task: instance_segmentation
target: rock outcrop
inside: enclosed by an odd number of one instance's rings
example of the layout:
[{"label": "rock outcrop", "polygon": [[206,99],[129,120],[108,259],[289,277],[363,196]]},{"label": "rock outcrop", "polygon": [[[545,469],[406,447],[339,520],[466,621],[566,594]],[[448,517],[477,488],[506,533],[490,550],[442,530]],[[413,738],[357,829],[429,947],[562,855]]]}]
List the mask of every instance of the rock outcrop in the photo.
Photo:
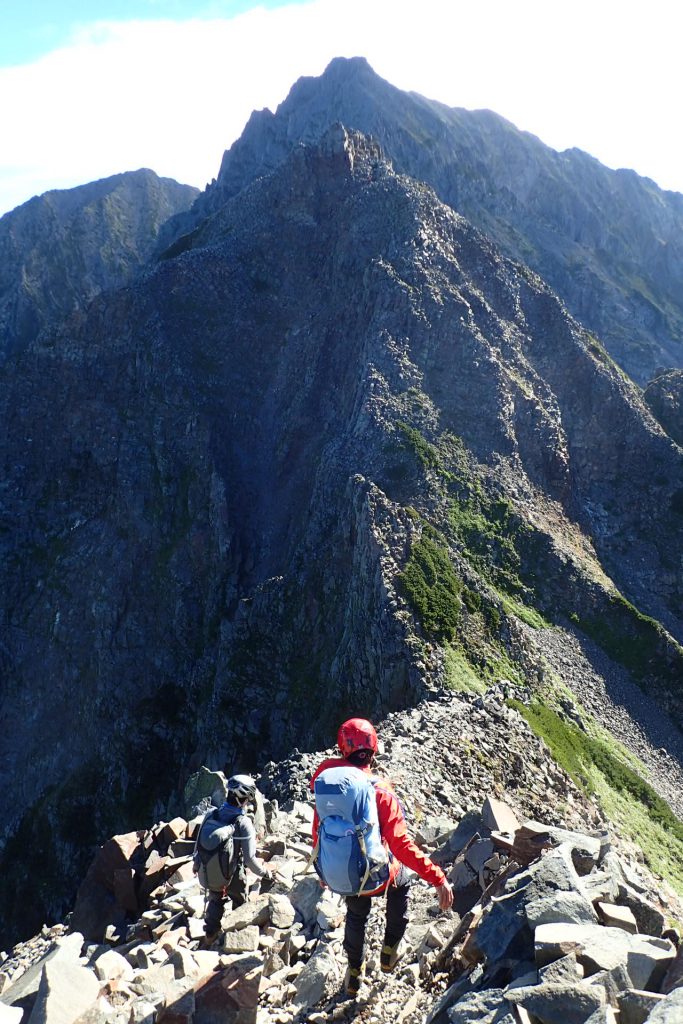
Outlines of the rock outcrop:
[{"label": "rock outcrop", "polygon": [[197,189],[158,176],[148,169],[125,173],[68,190],[50,191],[31,200],[0,218],[0,359],[16,348],[24,348],[43,328],[57,323],[73,312],[82,309],[100,291],[125,286],[148,261],[155,248],[159,229],[169,218],[187,209],[199,193]]},{"label": "rock outcrop", "polygon": [[[673,440],[683,448],[683,370],[672,370],[658,375],[649,382],[644,392],[644,400],[651,412]],[[683,508],[683,493],[681,491],[679,501]]]}]

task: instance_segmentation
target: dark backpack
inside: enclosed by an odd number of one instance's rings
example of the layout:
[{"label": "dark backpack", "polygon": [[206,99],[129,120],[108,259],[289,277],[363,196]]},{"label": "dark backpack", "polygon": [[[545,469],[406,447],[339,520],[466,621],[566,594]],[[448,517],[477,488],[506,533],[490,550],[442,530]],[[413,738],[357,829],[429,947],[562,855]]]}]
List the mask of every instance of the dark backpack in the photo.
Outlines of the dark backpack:
[{"label": "dark backpack", "polygon": [[200,827],[195,844],[194,863],[200,885],[204,888],[214,891],[221,891],[229,885],[238,866],[237,844],[234,837],[235,821],[226,824],[219,816],[218,811],[214,809],[206,815]]}]

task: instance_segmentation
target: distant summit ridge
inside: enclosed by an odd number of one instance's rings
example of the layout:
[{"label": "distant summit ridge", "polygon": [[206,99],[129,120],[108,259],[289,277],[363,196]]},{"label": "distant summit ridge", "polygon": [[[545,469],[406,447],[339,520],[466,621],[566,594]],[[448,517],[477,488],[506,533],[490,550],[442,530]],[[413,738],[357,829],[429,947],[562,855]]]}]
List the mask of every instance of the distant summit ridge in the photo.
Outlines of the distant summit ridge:
[{"label": "distant summit ridge", "polygon": [[146,264],[154,252],[160,227],[173,215],[188,208],[198,194],[197,189],[157,175],[148,168],[119,174],[68,190],[52,190],[34,198],[0,218],[0,359],[15,348],[24,348],[43,329],[79,309],[101,291],[125,285]]},{"label": "distant summit ridge", "polygon": [[335,120],[377,138],[397,171],[430,184],[442,199],[491,237],[504,253],[536,270],[564,300],[569,310],[597,335],[615,360],[640,384],[646,383],[659,367],[683,367],[683,195],[660,190],[654,183],[629,171],[612,171],[576,148],[559,153],[491,111],[452,108],[414,93],[401,91],[377,75],[363,57],[335,58],[320,77],[299,78],[274,114],[267,109],[253,113],[242,135],[224,155],[216,182],[199,198],[191,214],[173,221],[163,233],[163,245],[189,230],[255,178],[271,172],[296,144],[314,142]]}]

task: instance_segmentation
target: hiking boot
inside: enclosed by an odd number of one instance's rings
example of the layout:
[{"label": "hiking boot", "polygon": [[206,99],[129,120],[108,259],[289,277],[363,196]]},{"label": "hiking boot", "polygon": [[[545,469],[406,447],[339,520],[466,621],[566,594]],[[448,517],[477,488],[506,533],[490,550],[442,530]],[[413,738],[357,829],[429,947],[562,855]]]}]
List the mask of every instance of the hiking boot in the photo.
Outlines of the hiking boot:
[{"label": "hiking boot", "polygon": [[358,994],[365,971],[365,965],[364,963],[358,968],[348,966],[344,981],[344,989],[347,996],[354,999]]},{"label": "hiking boot", "polygon": [[404,954],[406,950],[405,944],[402,939],[396,945],[392,946],[385,944],[382,948],[380,955],[380,965],[382,973],[392,973],[397,964]]},{"label": "hiking boot", "polygon": [[210,949],[222,936],[222,930],[218,929],[210,932],[206,932],[204,936],[199,943],[198,948],[204,950]]}]

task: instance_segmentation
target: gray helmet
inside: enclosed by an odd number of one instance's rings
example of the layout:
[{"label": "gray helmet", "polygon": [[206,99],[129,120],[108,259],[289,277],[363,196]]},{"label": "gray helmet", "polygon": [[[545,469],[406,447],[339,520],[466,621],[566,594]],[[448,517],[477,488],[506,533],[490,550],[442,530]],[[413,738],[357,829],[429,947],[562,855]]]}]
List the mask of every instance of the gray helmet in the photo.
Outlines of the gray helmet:
[{"label": "gray helmet", "polygon": [[249,798],[254,796],[256,789],[256,784],[253,778],[247,775],[238,774],[229,778],[227,785],[227,798],[229,802],[240,805],[246,802]]}]

